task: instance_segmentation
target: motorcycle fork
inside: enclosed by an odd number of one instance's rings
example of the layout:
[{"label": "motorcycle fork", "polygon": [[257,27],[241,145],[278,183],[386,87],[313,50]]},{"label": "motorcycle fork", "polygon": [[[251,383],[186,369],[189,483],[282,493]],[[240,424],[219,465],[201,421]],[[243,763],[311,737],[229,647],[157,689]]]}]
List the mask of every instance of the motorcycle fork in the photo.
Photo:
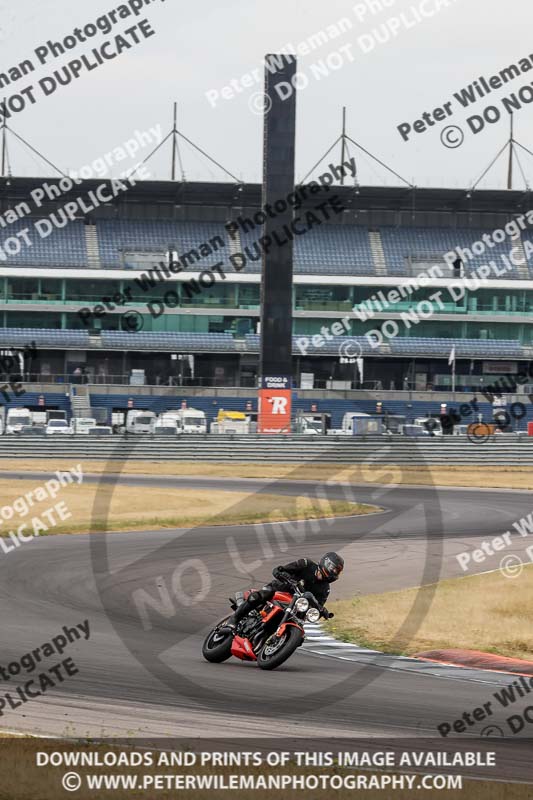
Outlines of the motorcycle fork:
[{"label": "motorcycle fork", "polygon": [[281,637],[285,631],[285,630],[288,625],[296,627],[303,631],[302,626],[295,622],[289,621],[293,616],[292,609],[290,607],[285,610],[280,623],[276,631],[276,636]]}]

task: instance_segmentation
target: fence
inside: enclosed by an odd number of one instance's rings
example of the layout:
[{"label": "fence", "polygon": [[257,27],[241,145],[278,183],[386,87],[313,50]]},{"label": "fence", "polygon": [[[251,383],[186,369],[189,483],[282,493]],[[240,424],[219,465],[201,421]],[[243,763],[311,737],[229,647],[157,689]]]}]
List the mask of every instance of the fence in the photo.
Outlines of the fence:
[{"label": "fence", "polygon": [[533,438],[499,435],[484,443],[471,442],[465,437],[441,437],[414,439],[399,436],[381,437],[326,437],[202,435],[194,436],[183,435],[178,437],[124,436],[95,437],[87,436],[23,437],[15,436],[0,436],[0,457],[7,460],[37,458],[51,460],[50,468],[54,470],[53,461],[59,459],[108,460],[177,461],[311,463],[357,464],[374,462],[407,465],[513,465],[520,466],[533,465]]}]

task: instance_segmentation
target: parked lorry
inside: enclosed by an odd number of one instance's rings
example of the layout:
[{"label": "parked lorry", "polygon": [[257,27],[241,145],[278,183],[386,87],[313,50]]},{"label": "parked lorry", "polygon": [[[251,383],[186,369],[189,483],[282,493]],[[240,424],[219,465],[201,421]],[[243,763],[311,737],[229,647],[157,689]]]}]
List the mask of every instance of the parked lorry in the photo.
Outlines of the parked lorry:
[{"label": "parked lorry", "polygon": [[251,433],[251,419],[243,412],[220,409],[218,413],[217,418],[211,425],[210,432],[213,434],[238,434],[245,435]]},{"label": "parked lorry", "polygon": [[25,408],[10,408],[7,413],[5,430],[6,434],[18,434],[24,426],[31,426],[32,422],[32,418],[29,409]]},{"label": "parked lorry", "polygon": [[175,417],[165,414],[164,414],[152,420],[151,427],[151,433],[154,435],[162,435],[175,436],[182,432]]},{"label": "parked lorry", "polygon": [[381,417],[373,417],[368,414],[361,412],[348,412],[343,417],[341,429],[330,430],[329,434],[348,435],[381,435],[383,432],[383,421]]},{"label": "parked lorry", "polygon": [[207,433],[207,422],[205,412],[192,408],[187,408],[185,409],[180,409],[178,413],[178,417],[183,434],[203,434]]},{"label": "parked lorry", "polygon": [[126,433],[138,435],[141,434],[149,434],[151,431],[152,420],[156,419],[156,414],[151,411],[130,409],[127,413],[126,418],[126,426],[125,424]]},{"label": "parked lorry", "polygon": [[159,418],[165,418],[166,421],[172,420],[176,423],[177,427],[176,433],[179,434],[183,433],[181,425],[181,409],[170,409],[165,411],[161,414]]}]

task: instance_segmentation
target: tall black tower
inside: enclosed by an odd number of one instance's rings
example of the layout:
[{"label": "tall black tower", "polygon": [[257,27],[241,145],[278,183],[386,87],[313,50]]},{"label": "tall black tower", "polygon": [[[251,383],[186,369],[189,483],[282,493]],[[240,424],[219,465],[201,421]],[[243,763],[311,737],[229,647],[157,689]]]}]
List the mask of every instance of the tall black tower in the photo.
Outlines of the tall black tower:
[{"label": "tall black tower", "polygon": [[[268,205],[274,210],[275,216],[267,216],[264,226],[263,236],[272,238],[270,249],[263,254],[261,292],[261,347],[259,372],[263,388],[267,388],[263,382],[269,376],[292,376],[292,295],[293,273],[293,243],[283,232],[283,226],[292,223],[294,210],[286,201],[287,196],[294,191],[296,92],[291,82],[296,72],[296,60],[293,56],[267,55],[265,59],[265,98],[262,208]],[[283,200],[287,207],[283,211]],[[289,95],[288,86],[292,89]]]}]

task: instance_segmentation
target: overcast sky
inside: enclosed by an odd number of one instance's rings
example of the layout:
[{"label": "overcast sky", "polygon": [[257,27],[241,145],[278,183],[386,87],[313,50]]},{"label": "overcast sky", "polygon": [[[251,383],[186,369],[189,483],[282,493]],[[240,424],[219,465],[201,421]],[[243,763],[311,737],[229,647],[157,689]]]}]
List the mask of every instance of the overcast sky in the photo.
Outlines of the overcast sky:
[{"label": "overcast sky", "polygon": [[[508,137],[509,118],[501,99],[533,82],[533,68],[465,110],[452,96],[481,75],[488,79],[510,65],[533,54],[531,36],[533,9],[530,0],[496,3],[485,0],[458,0],[437,11],[440,0],[425,0],[424,10],[435,14],[417,24],[415,11],[423,0],[388,0],[382,11],[360,19],[363,9],[354,10],[355,2],[314,0],[194,0],[155,0],[139,17],[121,20],[107,36],[102,34],[40,67],[33,50],[50,39],[59,40],[121,4],[96,0],[84,4],[67,0],[8,0],[0,3],[1,67],[3,74],[28,57],[39,67],[34,72],[2,90],[5,97],[40,79],[145,17],[157,34],[55,92],[50,98],[37,91],[37,103],[12,117],[8,124],[61,168],[77,169],[126,141],[134,132],[160,124],[165,133],[171,128],[172,101],[179,102],[179,125],[183,132],[241,179],[254,182],[261,179],[262,117],[250,110],[251,96],[261,89],[261,83],[212,108],[205,95],[260,67],[263,56],[291,42],[296,45],[346,17],[351,23],[350,30],[299,59],[299,69],[309,80],[308,86],[297,94],[297,175],[300,179],[340,134],[341,106],[348,106],[348,134],[417,186],[469,186],[477,179]],[[396,129],[400,123],[411,122],[449,101],[454,115],[404,142]],[[182,154],[187,180],[224,180],[222,173],[183,144]],[[51,172],[10,137],[9,154],[14,175],[45,175]],[[399,182],[354,150],[362,185]],[[515,137],[533,151],[533,102],[515,113]],[[501,119],[474,136],[465,120],[492,104],[501,111]],[[170,145],[149,164],[152,177],[167,180],[170,173]],[[452,149],[442,146],[441,131],[450,124],[461,126],[465,136],[462,146]],[[501,160],[480,186],[505,187],[506,165]],[[312,66],[329,57],[341,67],[319,81],[313,77]],[[396,37],[383,44],[376,42],[375,33],[384,38],[384,25],[394,26],[402,11],[410,28],[400,21]],[[523,152],[520,157],[527,177],[533,182],[533,157]],[[515,187],[524,186],[517,166]],[[454,142],[459,134],[454,130],[449,136]]]}]

